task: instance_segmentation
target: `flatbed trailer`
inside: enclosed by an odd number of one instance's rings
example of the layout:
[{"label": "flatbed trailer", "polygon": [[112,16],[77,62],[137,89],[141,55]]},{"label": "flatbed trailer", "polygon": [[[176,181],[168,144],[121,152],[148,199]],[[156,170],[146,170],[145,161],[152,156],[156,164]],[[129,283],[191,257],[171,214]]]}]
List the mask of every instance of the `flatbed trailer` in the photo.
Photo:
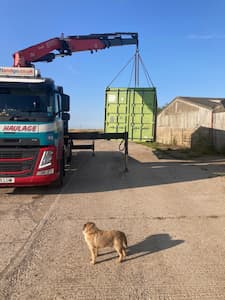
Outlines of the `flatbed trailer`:
[{"label": "flatbed trailer", "polygon": [[[93,157],[95,154],[95,145],[94,141],[97,140],[101,139],[108,140],[116,140],[120,139],[122,140],[121,145],[123,141],[124,143],[124,167],[125,165],[124,171],[127,172],[128,170],[128,132],[116,133],[105,133],[96,131],[90,132],[85,131],[81,132],[68,132],[68,133],[65,137],[67,143],[71,143],[71,148],[74,149],[91,149],[93,152]],[[79,140],[79,141],[84,140],[92,140],[92,144],[75,144],[73,143]]]}]

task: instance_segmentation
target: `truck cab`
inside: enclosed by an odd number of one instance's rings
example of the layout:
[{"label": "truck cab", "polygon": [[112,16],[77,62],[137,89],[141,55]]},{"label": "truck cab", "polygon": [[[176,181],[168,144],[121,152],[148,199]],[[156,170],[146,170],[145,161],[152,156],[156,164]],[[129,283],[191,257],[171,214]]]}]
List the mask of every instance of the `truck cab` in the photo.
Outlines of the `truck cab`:
[{"label": "truck cab", "polygon": [[53,80],[48,78],[42,78],[37,70],[33,68],[0,67],[0,186],[26,186],[49,185],[53,183],[61,186],[63,179],[65,162],[71,160],[71,144],[64,138],[67,134],[69,117],[69,97],[63,93],[63,88],[56,86]]}]

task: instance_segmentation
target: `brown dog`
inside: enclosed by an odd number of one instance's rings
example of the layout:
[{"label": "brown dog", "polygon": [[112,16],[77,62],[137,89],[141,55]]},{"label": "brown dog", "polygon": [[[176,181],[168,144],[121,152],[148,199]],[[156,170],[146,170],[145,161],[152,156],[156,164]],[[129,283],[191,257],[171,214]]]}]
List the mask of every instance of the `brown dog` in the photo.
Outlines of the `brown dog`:
[{"label": "brown dog", "polygon": [[83,225],[83,232],[85,240],[91,253],[91,263],[95,265],[97,255],[98,255],[98,248],[112,247],[116,250],[119,256],[119,262],[121,262],[126,256],[125,246],[126,248],[127,246],[127,239],[125,233],[116,230],[106,231],[98,229],[94,222],[89,222]]}]

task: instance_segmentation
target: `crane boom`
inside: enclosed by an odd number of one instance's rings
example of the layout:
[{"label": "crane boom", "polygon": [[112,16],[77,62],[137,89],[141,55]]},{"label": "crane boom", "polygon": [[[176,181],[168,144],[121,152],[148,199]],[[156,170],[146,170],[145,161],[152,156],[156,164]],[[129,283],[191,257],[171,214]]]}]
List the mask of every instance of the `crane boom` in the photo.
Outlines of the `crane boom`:
[{"label": "crane boom", "polygon": [[[114,46],[131,45],[136,45],[138,48],[138,33],[124,32],[120,32],[116,33],[93,34],[87,35],[81,35],[64,37],[63,35],[59,38],[53,38],[48,40],[16,52],[13,54],[14,62],[14,67],[29,67],[32,63],[41,61],[50,62],[54,60],[58,56],[63,56],[72,55],[73,52],[84,51],[91,51],[91,52],[107,48]],[[58,53],[52,52],[54,51],[58,51]]]}]

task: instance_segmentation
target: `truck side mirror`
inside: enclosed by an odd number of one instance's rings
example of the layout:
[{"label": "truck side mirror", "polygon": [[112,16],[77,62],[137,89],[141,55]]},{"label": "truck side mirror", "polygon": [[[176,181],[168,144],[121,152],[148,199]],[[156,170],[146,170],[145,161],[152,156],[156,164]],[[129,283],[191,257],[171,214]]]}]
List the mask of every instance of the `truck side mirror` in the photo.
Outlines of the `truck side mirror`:
[{"label": "truck side mirror", "polygon": [[70,110],[70,97],[68,95],[64,94],[62,94],[62,109],[63,113],[65,110],[66,112]]},{"label": "truck side mirror", "polygon": [[62,115],[62,120],[67,121],[71,120],[70,119],[70,114],[66,112],[63,112]]}]

